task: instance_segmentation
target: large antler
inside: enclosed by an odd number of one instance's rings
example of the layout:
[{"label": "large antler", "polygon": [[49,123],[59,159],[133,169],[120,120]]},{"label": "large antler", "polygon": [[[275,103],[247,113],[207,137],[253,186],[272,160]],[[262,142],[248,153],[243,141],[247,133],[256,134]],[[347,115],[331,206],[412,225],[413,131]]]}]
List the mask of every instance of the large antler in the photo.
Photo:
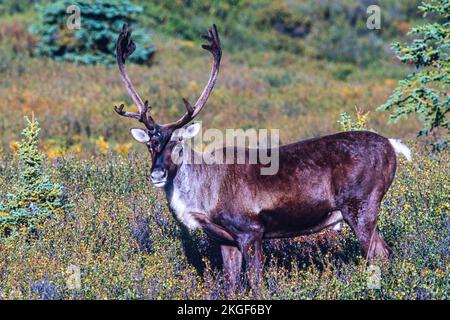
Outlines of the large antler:
[{"label": "large antler", "polygon": [[139,113],[127,112],[123,110],[124,106],[122,103],[119,107],[114,106],[115,110],[119,115],[136,119],[145,124],[148,129],[152,131],[155,129],[155,123],[151,116],[148,113],[149,110],[148,101],[143,102],[133,85],[126,72],[125,63],[126,59],[135,51],[136,47],[135,43],[131,39],[131,31],[127,28],[126,24],[124,24],[116,43],[116,57],[121,77],[130,96],[139,109]]},{"label": "large antler", "polygon": [[174,129],[179,128],[183,126],[195,118],[202,109],[206,103],[213,88],[216,82],[218,76],[222,52],[221,50],[220,41],[216,25],[214,25],[209,29],[208,34],[202,36],[202,38],[208,41],[208,45],[202,45],[203,49],[210,51],[213,57],[212,70],[208,82],[205,87],[202,93],[193,107],[187,100],[183,98],[183,101],[187,110],[184,116],[177,121],[169,124],[164,125],[167,128]]},{"label": "large antler", "polygon": [[157,128],[172,131],[183,126],[191,121],[201,110],[204,106],[215,84],[218,75],[222,51],[221,53],[220,41],[216,25],[209,29],[208,34],[201,36],[208,41],[208,45],[202,45],[203,48],[211,52],[213,56],[212,70],[207,85],[193,107],[184,97],[183,101],[187,110],[184,116],[175,122],[163,125],[158,125],[149,114],[149,107],[147,101],[143,102],[133,85],[127,74],[125,67],[125,60],[133,53],[136,48],[135,44],[131,39],[131,31],[124,25],[119,35],[116,45],[117,61],[121,77],[129,94],[139,109],[139,113],[127,112],[123,110],[124,105],[116,106],[114,108],[119,115],[136,119],[145,124],[149,130],[154,132]]}]

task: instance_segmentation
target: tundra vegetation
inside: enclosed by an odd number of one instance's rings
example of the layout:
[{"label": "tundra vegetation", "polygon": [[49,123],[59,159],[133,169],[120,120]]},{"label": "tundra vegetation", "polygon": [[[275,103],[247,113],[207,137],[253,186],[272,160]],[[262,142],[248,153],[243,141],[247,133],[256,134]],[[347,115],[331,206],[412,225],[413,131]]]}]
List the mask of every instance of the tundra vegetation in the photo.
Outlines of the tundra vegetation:
[{"label": "tundra vegetation", "polygon": [[[42,39],[35,24],[51,23],[38,18],[50,1],[13,1],[0,3],[0,182],[0,299],[215,299],[219,298],[318,299],[449,299],[449,151],[432,152],[429,141],[445,141],[446,131],[433,130],[433,134],[418,138],[415,134],[427,124],[413,117],[391,125],[388,121],[389,114],[375,110],[397,96],[397,82],[414,73],[415,65],[403,64],[388,49],[392,41],[411,42],[416,35],[406,35],[411,26],[432,23],[447,26],[443,48],[448,50],[448,4],[444,1],[426,1],[441,8],[447,16],[432,13],[425,22],[417,8],[418,1],[381,1],[382,30],[366,29],[366,1],[248,1],[244,0],[202,1],[129,1],[137,9],[129,17],[147,38],[140,46],[148,45],[152,50],[145,63],[128,65],[137,90],[154,103],[154,116],[167,122],[183,114],[181,92],[194,100],[206,78],[207,56],[199,53],[199,36],[214,22],[221,31],[224,67],[204,113],[200,115],[205,128],[279,128],[283,143],[342,130],[371,129],[387,137],[403,139],[413,151],[414,160],[410,163],[400,157],[396,177],[382,204],[379,227],[381,234],[393,251],[392,260],[376,262],[381,273],[379,289],[367,288],[372,280],[356,238],[345,224],[340,232],[328,229],[316,235],[264,242],[266,265],[263,282],[257,287],[238,290],[230,296],[222,277],[217,247],[198,230],[187,236],[167,209],[164,195],[149,184],[150,164],[146,150],[131,141],[128,129],[134,125],[132,120],[119,120],[113,109],[113,105],[131,104],[115,68],[91,59],[61,59],[41,53]],[[427,106],[448,102],[448,87],[442,86],[440,101],[431,99]],[[448,56],[440,56],[438,62],[448,76]],[[80,271],[80,283],[75,285],[68,281],[76,270]],[[96,46],[74,50],[82,57]],[[39,122],[24,123],[23,117],[33,115]],[[429,82],[407,78],[420,88]],[[18,211],[23,219],[15,225],[12,218]],[[36,218],[36,210],[45,211],[45,219]],[[34,196],[28,186],[36,186]],[[29,4],[38,3],[41,9]],[[191,253],[188,261],[185,250]]]}]

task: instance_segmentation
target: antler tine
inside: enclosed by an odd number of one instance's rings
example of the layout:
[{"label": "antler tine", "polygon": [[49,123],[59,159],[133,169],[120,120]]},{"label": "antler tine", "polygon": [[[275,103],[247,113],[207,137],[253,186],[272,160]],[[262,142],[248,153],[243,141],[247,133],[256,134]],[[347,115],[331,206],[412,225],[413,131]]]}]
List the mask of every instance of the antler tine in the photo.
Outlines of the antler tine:
[{"label": "antler tine", "polygon": [[182,98],[182,99],[187,110],[187,114],[188,114],[192,115],[194,112],[194,107],[184,98]]},{"label": "antler tine", "polygon": [[125,66],[126,59],[135,51],[136,47],[135,43],[131,39],[131,30],[127,28],[127,24],[124,24],[118,38],[116,45],[116,58],[120,73],[121,78],[130,96],[139,109],[139,113],[127,112],[123,110],[124,106],[122,103],[119,107],[114,106],[114,109],[119,115],[136,119],[145,124],[148,129],[154,129],[155,123],[152,118],[148,113],[149,110],[148,101],[143,102],[133,85],[127,74]]},{"label": "antler tine", "polygon": [[201,95],[198,99],[194,106],[195,110],[192,117],[194,117],[199,113],[204,106],[215,84],[219,72],[220,64],[222,53],[220,44],[220,40],[216,25],[214,24],[209,30],[207,35],[202,36],[204,39],[208,40],[208,45],[201,45],[205,50],[210,51],[213,56],[213,63],[211,72],[210,77],[207,84],[204,89]]},{"label": "antler tine", "polygon": [[215,24],[208,30],[208,34],[202,35],[202,38],[208,41],[208,44],[202,45],[202,48],[212,53],[213,59],[212,68],[208,82],[194,106],[191,105],[187,100],[183,98],[183,101],[187,110],[186,114],[182,118],[177,121],[173,123],[167,124],[166,127],[175,129],[185,125],[190,121],[195,118],[205,105],[208,98],[216,82],[218,76],[220,65],[221,57],[222,53],[220,44],[220,40],[216,25]]},{"label": "antler tine", "polygon": [[155,122],[148,112],[151,109],[148,104],[148,103],[147,99],[144,103],[144,108],[142,112],[140,113],[136,113],[124,111],[124,104],[122,104],[118,107],[114,105],[114,110],[120,115],[122,116],[136,119],[144,124],[147,128],[151,130],[151,131],[155,129]]}]

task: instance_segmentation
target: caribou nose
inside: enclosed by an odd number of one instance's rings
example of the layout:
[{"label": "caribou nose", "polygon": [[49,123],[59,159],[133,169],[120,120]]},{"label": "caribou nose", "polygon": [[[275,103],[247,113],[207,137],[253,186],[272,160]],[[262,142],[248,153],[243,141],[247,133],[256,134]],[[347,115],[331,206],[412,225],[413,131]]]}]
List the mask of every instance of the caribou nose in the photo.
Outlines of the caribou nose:
[{"label": "caribou nose", "polygon": [[157,168],[153,170],[151,174],[151,179],[156,182],[163,180],[166,178],[166,170]]}]

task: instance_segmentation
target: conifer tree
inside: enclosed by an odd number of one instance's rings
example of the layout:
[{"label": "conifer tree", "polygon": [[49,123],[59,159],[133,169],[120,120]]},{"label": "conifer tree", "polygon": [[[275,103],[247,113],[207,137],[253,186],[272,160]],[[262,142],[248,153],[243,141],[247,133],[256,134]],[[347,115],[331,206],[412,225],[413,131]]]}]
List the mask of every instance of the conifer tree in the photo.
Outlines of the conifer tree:
[{"label": "conifer tree", "polygon": [[17,185],[12,186],[12,193],[5,195],[6,201],[0,204],[0,236],[16,234],[22,229],[30,231],[35,230],[37,223],[46,218],[55,216],[63,213],[68,206],[63,187],[59,184],[53,183],[50,179],[43,171],[43,165],[44,155],[39,151],[38,147],[40,127],[38,121],[33,117],[31,120],[25,117],[27,124],[26,128],[21,132],[23,137],[17,153],[20,163],[20,174],[18,178]]},{"label": "conifer tree", "polygon": [[425,136],[441,128],[444,132],[442,138],[433,142],[434,150],[441,150],[449,147],[448,136],[450,132],[450,125],[447,117],[450,106],[450,14],[450,2],[446,0],[430,0],[422,3],[418,8],[426,15],[435,15],[442,23],[432,23],[412,28],[408,34],[416,37],[410,44],[395,43],[393,47],[402,63],[413,64],[416,69],[403,80],[399,82],[399,86],[394,91],[387,102],[378,109],[382,111],[388,110],[392,112],[390,117],[394,122],[411,114],[416,114],[423,123],[423,128],[418,132],[418,136]]}]

